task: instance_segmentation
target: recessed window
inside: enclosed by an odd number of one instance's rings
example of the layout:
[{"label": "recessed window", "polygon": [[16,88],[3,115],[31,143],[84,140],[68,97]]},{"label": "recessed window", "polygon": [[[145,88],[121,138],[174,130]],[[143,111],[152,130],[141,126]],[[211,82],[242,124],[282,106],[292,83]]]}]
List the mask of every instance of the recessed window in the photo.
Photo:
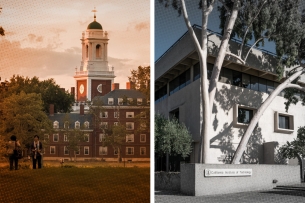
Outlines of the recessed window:
[{"label": "recessed window", "polygon": [[108,118],[108,112],[106,110],[105,112],[101,112],[100,114],[100,118]]},{"label": "recessed window", "polygon": [[118,105],[123,105],[123,98],[118,98]]},{"label": "recessed window", "polygon": [[64,155],[69,155],[69,151],[67,146],[64,146]]},{"label": "recessed window", "polygon": [[55,146],[50,146],[50,154],[55,154]]},{"label": "recessed window", "polygon": [[134,122],[126,122],[126,130],[134,130]]},{"label": "recessed window", "polygon": [[89,142],[89,134],[84,134],[84,140],[85,142]]},{"label": "recessed window", "polygon": [[134,112],[126,112],[126,118],[134,118]]},{"label": "recessed window", "polygon": [[240,123],[249,124],[253,116],[253,110],[242,108],[238,107],[238,123]]},{"label": "recessed window", "polygon": [[99,155],[107,155],[108,150],[107,147],[104,147],[100,146],[99,149]]},{"label": "recessed window", "polygon": [[102,129],[108,129],[108,122],[101,122],[100,127]]},{"label": "recessed window", "polygon": [[64,142],[68,142],[69,141],[68,136],[68,134],[64,134]]},{"label": "recessed window", "polygon": [[288,134],[293,132],[294,130],[294,119],[293,115],[292,115],[285,113],[275,112],[275,125],[274,123],[275,128],[275,132],[282,133],[288,133]]},{"label": "recessed window", "polygon": [[119,113],[120,112],[116,111],[114,113],[114,118],[119,118]]},{"label": "recessed window", "polygon": [[53,134],[53,142],[58,142],[59,140],[59,134]]},{"label": "recessed window", "polygon": [[126,155],[134,155],[134,147],[126,147]]},{"label": "recessed window", "polygon": [[142,105],[142,98],[137,98],[137,105]]},{"label": "recessed window", "polygon": [[58,121],[54,121],[53,124],[53,128],[58,129],[59,127],[59,122]]},{"label": "recessed window", "polygon": [[75,129],[80,129],[80,123],[81,122],[77,121],[75,123]]},{"label": "recessed window", "polygon": [[140,142],[146,142],[146,134],[140,134]]},{"label": "recessed window", "polygon": [[108,105],[113,105],[114,103],[114,99],[112,98],[108,98]]},{"label": "recessed window", "polygon": [[89,146],[85,146],[84,149],[84,155],[89,155]]},{"label": "recessed window", "polygon": [[146,155],[146,147],[140,147],[140,155]]},{"label": "recessed window", "polygon": [[134,142],[134,134],[127,134],[126,137],[126,142]]}]

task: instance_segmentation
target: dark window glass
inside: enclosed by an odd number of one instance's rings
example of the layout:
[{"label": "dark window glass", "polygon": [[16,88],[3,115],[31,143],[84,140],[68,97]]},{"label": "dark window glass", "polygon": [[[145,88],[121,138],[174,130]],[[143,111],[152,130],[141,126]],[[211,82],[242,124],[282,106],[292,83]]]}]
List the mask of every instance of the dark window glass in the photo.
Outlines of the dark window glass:
[{"label": "dark window glass", "polygon": [[190,84],[191,81],[190,80],[191,77],[190,76],[191,74],[189,73],[191,73],[189,68],[186,72],[186,85]]},{"label": "dark window glass", "polygon": [[259,90],[260,92],[264,92],[267,93],[267,80],[262,78],[259,78]]},{"label": "dark window glass", "polygon": [[254,76],[251,76],[251,84],[250,89],[258,91],[258,85],[259,87],[258,82],[258,77]]},{"label": "dark window glass", "polygon": [[164,86],[155,92],[155,101],[157,102],[162,100],[167,97],[167,87],[166,85]]},{"label": "dark window glass", "polygon": [[289,127],[289,118],[290,117],[286,116],[279,115],[279,128],[287,129],[291,129]]},{"label": "dark window glass", "polygon": [[179,77],[176,78],[169,83],[170,95],[174,93],[179,90]]},{"label": "dark window glass", "polygon": [[226,83],[227,84],[231,84],[232,78],[232,71],[231,69],[223,68],[222,69],[220,76],[220,82]]},{"label": "dark window glass", "polygon": [[249,124],[253,116],[253,110],[241,108],[238,108],[238,122],[241,123]]},{"label": "dark window glass", "polygon": [[250,89],[250,75],[246,74],[242,74],[242,87]]},{"label": "dark window glass", "polygon": [[200,66],[199,61],[198,63],[194,65],[193,70],[193,79],[194,81],[200,78]]},{"label": "dark window glass", "polygon": [[274,82],[272,81],[267,80],[267,93],[271,94],[274,90]]},{"label": "dark window glass", "polygon": [[237,71],[232,71],[232,85],[241,87],[242,81],[242,73]]}]

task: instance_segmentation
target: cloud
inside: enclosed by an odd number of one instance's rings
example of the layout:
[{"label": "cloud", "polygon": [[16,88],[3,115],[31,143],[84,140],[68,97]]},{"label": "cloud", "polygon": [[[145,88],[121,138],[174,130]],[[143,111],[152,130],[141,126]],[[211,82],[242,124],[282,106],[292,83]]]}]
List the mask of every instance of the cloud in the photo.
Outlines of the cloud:
[{"label": "cloud", "polygon": [[135,30],[139,31],[144,30],[149,28],[150,23],[147,21],[146,22],[142,22],[138,23],[134,26]]},{"label": "cloud", "polygon": [[28,39],[27,39],[30,43],[41,42],[43,41],[43,37],[42,36],[38,36],[38,37],[34,34],[28,34]]}]

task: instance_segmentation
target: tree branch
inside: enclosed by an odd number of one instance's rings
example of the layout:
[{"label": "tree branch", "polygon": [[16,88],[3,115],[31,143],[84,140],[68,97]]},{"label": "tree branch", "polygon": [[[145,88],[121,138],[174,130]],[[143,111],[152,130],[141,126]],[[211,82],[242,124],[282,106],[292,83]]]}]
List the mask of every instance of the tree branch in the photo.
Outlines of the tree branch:
[{"label": "tree branch", "polygon": [[[261,40],[265,38],[270,38],[270,36],[266,37],[262,37],[257,40],[250,48],[247,53],[246,57],[245,57],[244,61],[246,61],[250,52],[257,43]],[[239,53],[242,53],[242,49],[241,52]]]},{"label": "tree branch", "polygon": [[233,57],[237,59],[243,64],[245,64],[245,61],[243,60],[238,56],[230,52],[226,52],[225,54]]},{"label": "tree branch", "polygon": [[246,30],[242,41],[240,50],[239,55],[240,56],[242,55],[242,51],[246,37],[250,27],[251,27],[254,21],[258,16],[260,12],[264,5],[267,1],[265,0],[262,4],[258,11],[256,15],[252,20]]},{"label": "tree branch", "polygon": [[212,11],[214,6],[215,0],[212,0],[209,7],[208,7],[207,12],[208,16]]},{"label": "tree branch", "polygon": [[229,13],[230,13],[230,9],[228,8],[223,0],[219,0],[220,4],[221,2],[222,4],[227,11]]},{"label": "tree branch", "polygon": [[301,91],[305,92],[305,87],[299,86],[301,85],[294,84],[290,84],[286,86],[288,87],[286,88],[292,88],[297,89]]}]

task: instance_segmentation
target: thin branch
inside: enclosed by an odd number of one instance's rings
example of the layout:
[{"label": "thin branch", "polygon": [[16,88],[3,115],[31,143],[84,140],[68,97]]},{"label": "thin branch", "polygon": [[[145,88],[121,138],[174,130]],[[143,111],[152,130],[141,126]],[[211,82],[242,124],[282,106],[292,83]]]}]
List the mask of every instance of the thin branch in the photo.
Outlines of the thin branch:
[{"label": "thin branch", "polygon": [[265,0],[262,4],[258,11],[256,15],[252,20],[247,28],[242,41],[240,50],[239,55],[240,56],[242,55],[242,51],[245,40],[250,27],[251,27],[254,21],[258,16],[260,12],[264,5],[267,1]]},{"label": "thin branch", "polygon": [[[251,47],[248,51],[246,57],[243,59],[246,61],[250,52],[256,44],[260,41],[265,38],[270,38],[270,36],[266,37],[262,37],[257,40]],[[241,52],[239,53],[242,53],[242,49]]]},{"label": "thin branch", "polygon": [[230,9],[228,8],[223,0],[219,0],[220,4],[221,2],[222,4],[227,11],[229,13],[230,13]]},{"label": "thin branch", "polygon": [[181,0],[183,15],[185,22],[190,34],[192,37],[194,41],[196,49],[197,49],[199,55],[200,52],[201,54],[201,47],[199,42],[193,29],[189,20],[188,15],[185,4],[185,1],[183,0]]},{"label": "thin branch", "polygon": [[208,16],[212,11],[214,6],[215,0],[212,0],[209,7],[208,7],[207,12]]},{"label": "thin branch", "polygon": [[226,52],[225,54],[233,57],[237,59],[243,64],[245,64],[245,61],[243,60],[238,56],[230,52]]},{"label": "thin branch", "polygon": [[297,89],[301,91],[305,92],[305,87],[299,86],[301,85],[294,84],[290,84],[286,86],[288,87],[286,88],[292,88]]}]

